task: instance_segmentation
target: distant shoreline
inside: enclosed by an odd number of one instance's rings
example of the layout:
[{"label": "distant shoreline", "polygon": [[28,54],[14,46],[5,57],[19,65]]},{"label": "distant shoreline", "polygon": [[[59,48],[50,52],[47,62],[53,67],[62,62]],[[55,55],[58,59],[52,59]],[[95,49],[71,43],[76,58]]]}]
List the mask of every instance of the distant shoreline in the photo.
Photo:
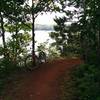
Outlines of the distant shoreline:
[{"label": "distant shoreline", "polygon": [[54,31],[53,25],[46,25],[36,24],[35,27],[35,31],[41,30],[40,31],[42,30],[45,31],[47,30],[48,31]]}]

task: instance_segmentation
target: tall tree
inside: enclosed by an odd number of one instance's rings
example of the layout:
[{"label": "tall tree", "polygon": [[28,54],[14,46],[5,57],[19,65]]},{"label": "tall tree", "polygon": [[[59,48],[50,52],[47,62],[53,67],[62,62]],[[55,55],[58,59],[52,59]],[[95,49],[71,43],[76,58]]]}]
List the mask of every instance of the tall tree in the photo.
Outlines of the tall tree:
[{"label": "tall tree", "polygon": [[50,37],[54,39],[55,41],[56,42],[52,44],[55,44],[58,50],[60,50],[61,55],[64,55],[65,52],[64,51],[66,47],[67,43],[67,39],[66,26],[66,21],[67,21],[66,17],[61,18],[57,18],[57,17],[53,20],[55,21],[57,25],[54,26],[54,28],[55,32],[51,32],[50,35]]},{"label": "tall tree", "polygon": [[[0,21],[1,25],[0,25],[2,37],[3,45],[4,48],[4,56],[6,56],[6,50],[5,50],[7,47],[6,48],[5,34],[6,36],[5,31],[5,24],[11,22],[13,18],[14,21],[16,18],[14,18],[16,12],[17,15],[18,11],[20,13],[21,8],[22,9],[21,5],[23,4],[25,0],[19,0],[21,1],[13,0],[4,0],[6,1],[2,0],[0,2]],[[16,8],[20,8],[20,9],[16,9]]]},{"label": "tall tree", "polygon": [[[38,15],[44,13],[42,12],[47,12],[51,11],[58,10],[59,7],[56,7],[58,6],[54,3],[57,1],[53,0],[32,0],[32,8],[31,6],[32,13],[31,11],[32,17],[32,49],[33,61],[35,61],[34,54],[35,56],[35,35],[34,30],[35,20]],[[59,1],[61,1],[59,0],[57,0]],[[62,1],[64,0],[61,0]]]},{"label": "tall tree", "polygon": [[[3,14],[2,13],[0,13],[0,23],[1,23],[1,36],[2,36],[3,47],[4,47],[4,49],[6,49],[6,42],[5,42],[5,29],[4,29],[4,18],[3,18]],[[5,57],[5,52],[4,52],[4,57]],[[5,51],[5,50],[4,50]]]},{"label": "tall tree", "polygon": [[100,12],[99,14],[100,6],[100,2],[97,0],[82,0],[84,1],[80,0],[70,0],[69,3],[70,7],[72,5],[80,9],[81,10],[77,12],[78,14],[78,21],[77,23],[79,27],[79,30],[78,30],[80,33],[80,39],[82,50],[82,55],[84,56],[84,60],[87,62],[91,62],[91,60],[95,58],[96,61],[98,58],[98,63],[100,60],[100,27],[99,29],[100,25],[100,17],[99,19]]}]

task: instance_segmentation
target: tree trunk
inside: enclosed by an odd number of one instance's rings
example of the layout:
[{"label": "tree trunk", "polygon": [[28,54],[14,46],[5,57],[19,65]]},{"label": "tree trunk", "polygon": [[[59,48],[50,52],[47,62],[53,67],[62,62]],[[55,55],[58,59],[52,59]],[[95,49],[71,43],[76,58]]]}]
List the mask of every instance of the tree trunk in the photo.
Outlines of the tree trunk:
[{"label": "tree trunk", "polygon": [[18,23],[16,21],[16,29],[15,33],[16,41],[15,53],[14,58],[14,65],[17,66],[17,62],[18,54],[18,47],[19,43],[18,38],[18,31],[19,33],[18,27]]},{"label": "tree trunk", "polygon": [[4,50],[4,57],[6,57],[6,51],[5,53],[6,49],[5,51],[6,47],[5,36],[4,23],[2,14],[0,12],[1,22],[1,27],[2,35],[2,39]]},{"label": "tree trunk", "polygon": [[[35,59],[35,23],[34,10],[32,9],[32,58],[33,64],[31,65],[35,65],[36,64]],[[32,8],[34,7],[33,0],[32,1]]]}]

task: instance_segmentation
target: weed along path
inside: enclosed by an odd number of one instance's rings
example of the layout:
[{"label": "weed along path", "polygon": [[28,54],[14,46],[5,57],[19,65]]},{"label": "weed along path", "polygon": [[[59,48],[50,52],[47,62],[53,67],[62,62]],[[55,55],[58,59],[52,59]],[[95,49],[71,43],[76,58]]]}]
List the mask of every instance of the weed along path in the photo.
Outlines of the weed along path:
[{"label": "weed along path", "polygon": [[60,100],[59,97],[60,90],[59,87],[59,78],[61,78],[63,74],[67,71],[70,71],[72,68],[81,63],[81,60],[79,59],[59,59],[61,60],[56,60],[51,62],[40,65],[41,66],[37,69],[36,69],[33,71],[25,73],[25,75],[24,75],[17,80],[13,83],[9,83],[9,84],[5,93],[3,97],[2,96],[2,100]]}]

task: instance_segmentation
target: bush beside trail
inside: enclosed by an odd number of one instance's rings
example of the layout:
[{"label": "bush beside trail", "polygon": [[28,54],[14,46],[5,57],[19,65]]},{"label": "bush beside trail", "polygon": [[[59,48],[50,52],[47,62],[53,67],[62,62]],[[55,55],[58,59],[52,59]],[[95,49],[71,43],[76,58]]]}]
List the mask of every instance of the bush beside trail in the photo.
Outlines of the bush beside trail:
[{"label": "bush beside trail", "polygon": [[100,100],[100,67],[95,65],[91,65],[86,64],[79,66],[75,71],[73,75],[74,75],[75,85],[75,86],[77,89],[77,94],[78,100]]},{"label": "bush beside trail", "polygon": [[63,91],[61,96],[61,100],[100,100],[100,67],[95,65],[83,64],[79,66],[78,66],[74,69],[73,70],[71,74],[70,72],[71,76],[70,81],[68,81],[67,77],[67,73],[65,76],[63,80],[62,81],[62,91]]}]

